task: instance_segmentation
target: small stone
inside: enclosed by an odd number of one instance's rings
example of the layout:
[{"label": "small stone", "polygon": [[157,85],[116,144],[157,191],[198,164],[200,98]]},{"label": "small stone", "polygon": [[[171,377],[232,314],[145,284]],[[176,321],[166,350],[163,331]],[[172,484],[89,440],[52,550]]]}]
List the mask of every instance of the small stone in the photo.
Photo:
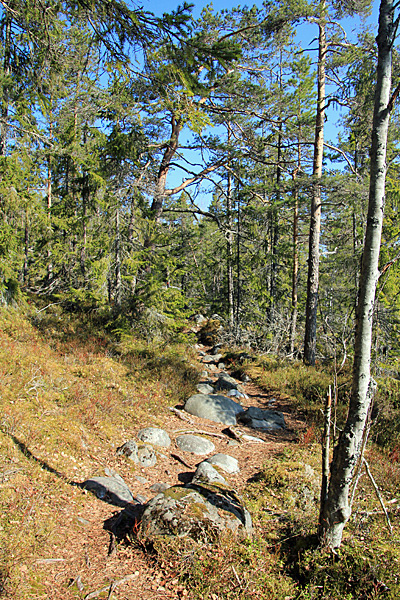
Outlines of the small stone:
[{"label": "small stone", "polygon": [[245,434],[243,434],[242,439],[246,441],[253,442],[264,443],[264,440],[261,439],[257,437]]},{"label": "small stone", "polygon": [[152,492],[159,493],[163,492],[169,487],[167,484],[160,482],[156,483],[155,483],[149,488]]},{"label": "small stone", "polygon": [[187,434],[176,437],[176,442],[177,446],[182,450],[188,452],[198,455],[205,455],[210,453],[214,451],[215,447],[213,443],[205,438],[191,434]]},{"label": "small stone", "polygon": [[217,364],[218,368],[222,370],[225,369],[225,365],[226,367],[225,363],[221,362]]},{"label": "small stone", "polygon": [[160,428],[152,427],[148,427],[143,429],[138,432],[137,437],[143,442],[157,446],[164,447],[169,447],[171,443],[171,440],[167,432]]},{"label": "small stone", "polygon": [[217,391],[221,391],[225,390],[228,391],[232,389],[238,389],[238,385],[239,385],[237,381],[226,373],[220,373],[220,374],[217,381],[215,385],[215,390]]},{"label": "small stone", "polygon": [[217,466],[227,473],[236,473],[240,472],[238,460],[236,458],[220,453],[218,453],[207,459],[207,463],[209,463],[212,465]]},{"label": "small stone", "polygon": [[135,479],[140,483],[143,484],[147,484],[148,482],[149,481],[145,478],[141,476],[137,475],[135,475]]},{"label": "small stone", "polygon": [[201,383],[197,385],[197,391],[202,394],[211,394],[214,392],[214,388],[210,385],[205,383]]},{"label": "small stone", "polygon": [[122,483],[117,479],[113,477],[92,477],[81,484],[83,488],[93,492],[100,499],[117,506],[124,506],[129,503],[134,501],[134,498],[131,492],[125,483]]},{"label": "small stone", "polygon": [[222,354],[217,354],[213,355],[206,355],[202,357],[202,362],[206,364],[212,364],[216,365],[220,360],[222,358]]},{"label": "small stone", "polygon": [[153,449],[150,445],[137,445],[134,440],[130,440],[117,449],[116,453],[119,455],[124,455],[131,460],[137,464],[143,467],[151,467],[155,465],[157,461],[156,455]]},{"label": "small stone", "polygon": [[219,483],[226,484],[226,480],[218,472],[208,461],[203,461],[205,462],[200,463],[197,468],[191,483]]}]

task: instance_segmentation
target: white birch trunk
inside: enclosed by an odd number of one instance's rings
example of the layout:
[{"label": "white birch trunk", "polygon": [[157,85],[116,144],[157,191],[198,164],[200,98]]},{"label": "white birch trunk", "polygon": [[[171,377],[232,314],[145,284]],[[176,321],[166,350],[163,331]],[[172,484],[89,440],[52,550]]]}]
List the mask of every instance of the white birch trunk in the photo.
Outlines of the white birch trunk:
[{"label": "white birch trunk", "polygon": [[351,487],[356,466],[361,458],[363,435],[367,422],[373,391],[370,368],[373,317],[376,287],[379,275],[378,265],[384,208],[387,136],[390,113],[391,65],[391,49],[394,32],[393,20],[394,6],[392,1],[381,0],[379,20],[377,81],[375,95],[371,153],[369,203],[366,232],[360,278],[356,322],[355,353],[353,371],[352,390],[347,421],[334,453],[327,501],[321,518],[320,527],[321,541],[333,548],[340,546],[344,527],[350,516],[351,511],[349,497]]}]

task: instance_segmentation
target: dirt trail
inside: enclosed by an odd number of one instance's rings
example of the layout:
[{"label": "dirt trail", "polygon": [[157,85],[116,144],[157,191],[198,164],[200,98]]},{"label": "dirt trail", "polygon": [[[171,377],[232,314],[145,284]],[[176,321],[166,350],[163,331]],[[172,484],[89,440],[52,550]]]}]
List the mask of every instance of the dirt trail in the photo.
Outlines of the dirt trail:
[{"label": "dirt trail", "polygon": [[[71,496],[77,507],[73,515],[66,509],[65,519],[60,525],[60,531],[68,541],[63,548],[60,557],[60,549],[54,546],[56,558],[36,563],[39,570],[45,569],[46,598],[50,600],[67,600],[81,598],[111,598],[115,600],[136,600],[177,599],[185,597],[185,592],[168,573],[167,579],[162,571],[141,549],[121,543],[114,544],[110,528],[122,511],[94,497],[90,500],[90,514],[79,509],[79,498],[83,492],[78,488],[71,488]],[[295,413],[289,403],[284,399],[276,397],[272,407],[269,401],[273,398],[250,381],[241,385],[248,396],[242,405],[276,409],[283,412],[287,426],[286,430],[271,433],[259,432],[240,425],[241,431],[262,439],[264,443],[246,442],[237,442],[227,435],[225,425],[190,416],[191,423],[181,419],[173,412],[150,418],[143,426],[161,426],[168,432],[172,440],[172,447],[160,454],[156,467],[133,470],[127,460],[105,450],[103,455],[97,454],[99,466],[108,466],[120,473],[134,494],[140,494],[148,499],[156,494],[149,489],[151,485],[158,482],[173,485],[188,481],[202,458],[180,451],[174,444],[175,437],[184,432],[209,432],[217,452],[228,454],[238,459],[241,473],[228,476],[228,480],[239,493],[259,471],[266,460],[296,442],[305,425],[301,417]],[[218,376],[218,370],[211,374],[212,379]],[[139,481],[136,476],[147,481]],[[184,465],[180,458],[189,466]]]}]

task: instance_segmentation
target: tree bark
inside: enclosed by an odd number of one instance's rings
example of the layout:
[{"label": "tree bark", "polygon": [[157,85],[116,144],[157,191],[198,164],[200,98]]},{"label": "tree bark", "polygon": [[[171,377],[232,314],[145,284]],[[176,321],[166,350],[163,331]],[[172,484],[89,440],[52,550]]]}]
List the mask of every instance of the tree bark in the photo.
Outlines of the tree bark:
[{"label": "tree bark", "polygon": [[157,176],[156,190],[151,207],[151,209],[155,222],[159,222],[162,214],[167,175],[169,170],[171,161],[178,148],[179,140],[179,136],[182,126],[182,119],[172,114],[171,121],[171,133],[170,138],[166,146]]},{"label": "tree bark", "polygon": [[305,335],[304,342],[304,364],[315,365],[318,297],[319,281],[319,261],[320,255],[319,251],[321,214],[321,186],[320,182],[322,174],[324,135],[325,101],[325,66],[327,49],[325,27],[325,1],[321,7],[322,15],[319,25],[319,52],[317,86],[318,93],[315,134],[313,169],[313,185],[310,220],[307,291]]},{"label": "tree bark", "polygon": [[[228,295],[228,303],[229,325],[230,332],[232,333],[234,329],[234,296],[233,273],[233,226],[232,203],[232,176],[230,170],[228,170],[227,175],[227,224],[228,228],[227,235],[227,273]],[[231,136],[230,123],[227,124],[228,134],[228,145],[231,141]]]},{"label": "tree bark", "polygon": [[351,510],[349,499],[350,491],[356,466],[362,458],[363,434],[367,423],[374,387],[370,372],[372,329],[376,287],[379,276],[378,266],[384,207],[387,135],[391,106],[390,94],[391,82],[391,51],[395,29],[393,16],[394,10],[393,1],[381,0],[379,19],[377,80],[375,94],[371,155],[369,201],[366,232],[359,285],[359,293],[356,318],[355,350],[351,396],[347,421],[334,453],[331,469],[328,497],[320,521],[320,540],[333,549],[340,546],[344,527],[350,516]]},{"label": "tree bark", "polygon": [[5,83],[3,83],[1,109],[0,141],[0,156],[5,156],[6,152],[8,128],[9,100],[9,84],[8,77],[11,71],[11,17],[8,11],[6,11],[5,22],[4,56],[3,67],[3,71],[5,79]]}]

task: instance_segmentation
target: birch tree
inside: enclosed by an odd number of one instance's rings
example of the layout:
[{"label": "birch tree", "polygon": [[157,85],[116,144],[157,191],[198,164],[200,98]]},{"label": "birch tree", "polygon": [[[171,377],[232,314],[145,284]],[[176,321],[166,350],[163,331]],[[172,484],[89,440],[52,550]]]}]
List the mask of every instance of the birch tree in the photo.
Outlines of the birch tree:
[{"label": "birch tree", "polygon": [[369,200],[365,239],[359,284],[359,290],[356,319],[355,350],[351,396],[347,420],[337,446],[334,451],[327,497],[322,499],[319,534],[321,541],[331,548],[339,547],[342,541],[343,529],[351,514],[351,498],[353,478],[357,466],[362,464],[366,428],[374,391],[374,381],[371,376],[370,366],[373,318],[376,288],[380,273],[378,267],[384,207],[387,138],[390,113],[395,99],[400,91],[400,86],[391,94],[392,49],[400,18],[394,19],[395,3],[390,0],[381,0],[377,41],[378,51],[377,80],[375,94],[371,152]]}]

